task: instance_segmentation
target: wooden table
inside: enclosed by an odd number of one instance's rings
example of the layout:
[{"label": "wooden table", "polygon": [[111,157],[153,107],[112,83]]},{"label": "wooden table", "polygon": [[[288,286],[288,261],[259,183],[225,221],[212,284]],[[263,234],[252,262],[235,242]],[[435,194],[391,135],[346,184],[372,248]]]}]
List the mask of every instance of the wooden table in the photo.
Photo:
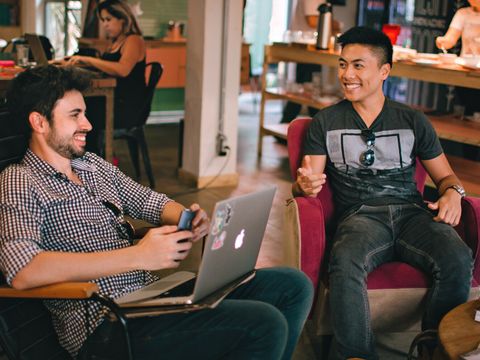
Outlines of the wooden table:
[{"label": "wooden table", "polygon": [[[104,96],[106,100],[105,111],[105,159],[110,162],[113,160],[113,135],[114,113],[114,92],[116,85],[116,78],[97,78],[92,80],[92,86],[89,90],[84,92],[84,96]],[[9,84],[12,79],[10,78],[0,78],[0,97],[4,97]]]},{"label": "wooden table", "polygon": [[448,358],[453,360],[458,359],[460,355],[464,354],[477,348],[480,342],[480,323],[475,321],[474,320],[475,312],[477,308],[480,308],[480,300],[474,300],[458,306],[449,312],[442,320],[439,326],[439,339],[444,351]]}]

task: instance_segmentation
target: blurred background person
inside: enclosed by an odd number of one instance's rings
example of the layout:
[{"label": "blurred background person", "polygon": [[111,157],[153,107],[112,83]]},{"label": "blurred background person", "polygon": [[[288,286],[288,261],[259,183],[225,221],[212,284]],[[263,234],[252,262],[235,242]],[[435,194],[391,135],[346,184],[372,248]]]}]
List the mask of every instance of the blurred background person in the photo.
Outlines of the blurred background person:
[{"label": "blurred background person", "polygon": [[[97,15],[105,31],[110,44],[107,50],[100,58],[89,56],[76,55],[66,59],[68,65],[88,65],[117,78],[117,82],[115,90],[114,117],[114,128],[130,128],[135,123],[144,101],[146,86],[145,82],[146,48],[142,33],[135,17],[128,3],[122,0],[106,0],[99,3],[97,10]],[[105,99],[101,97],[91,97],[86,99],[89,118],[97,131],[90,132],[87,144],[87,150],[98,153],[103,140],[99,138],[99,131],[105,127]]]},{"label": "blurred background person", "polygon": [[[455,14],[450,24],[447,33],[443,36],[436,37],[436,46],[440,49],[448,50],[455,46],[460,38],[462,43],[460,56],[478,56],[480,62],[480,0],[468,0],[470,6],[458,9]],[[467,88],[457,87],[458,102],[465,107],[465,115],[471,115],[475,112],[480,111],[480,104],[478,100],[480,97],[480,90]]]}]

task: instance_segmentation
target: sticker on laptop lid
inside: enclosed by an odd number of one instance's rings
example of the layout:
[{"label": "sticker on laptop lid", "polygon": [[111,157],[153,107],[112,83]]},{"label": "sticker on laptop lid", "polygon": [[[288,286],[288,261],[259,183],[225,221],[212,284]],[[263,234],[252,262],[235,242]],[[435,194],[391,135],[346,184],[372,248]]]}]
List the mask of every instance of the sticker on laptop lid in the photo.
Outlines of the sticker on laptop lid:
[{"label": "sticker on laptop lid", "polygon": [[218,210],[215,214],[213,221],[212,228],[211,232],[213,236],[217,236],[222,230],[224,226],[225,222],[225,211],[223,210]]},{"label": "sticker on laptop lid", "polygon": [[216,236],[221,233],[224,227],[228,225],[233,215],[233,211],[231,206],[228,203],[225,208],[217,210],[213,219],[213,223],[211,231],[212,235]]},{"label": "sticker on laptop lid", "polygon": [[225,226],[228,226],[233,215],[233,211],[232,208],[228,203],[226,206],[226,213],[225,222]]},{"label": "sticker on laptop lid", "polygon": [[214,240],[212,245],[211,250],[217,250],[223,247],[226,236],[226,231],[222,231],[220,235],[216,236]]}]

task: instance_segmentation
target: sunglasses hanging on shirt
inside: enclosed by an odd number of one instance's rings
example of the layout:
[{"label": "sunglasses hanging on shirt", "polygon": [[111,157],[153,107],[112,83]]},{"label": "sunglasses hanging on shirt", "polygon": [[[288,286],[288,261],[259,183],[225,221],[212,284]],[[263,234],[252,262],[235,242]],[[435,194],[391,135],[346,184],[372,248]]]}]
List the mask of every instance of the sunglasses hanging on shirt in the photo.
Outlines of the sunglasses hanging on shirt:
[{"label": "sunglasses hanging on shirt", "polygon": [[367,167],[371,166],[374,163],[375,159],[375,154],[373,148],[375,144],[375,133],[370,129],[365,129],[361,131],[361,135],[362,137],[365,141],[368,149],[361,153],[360,158],[359,160],[361,164]]}]

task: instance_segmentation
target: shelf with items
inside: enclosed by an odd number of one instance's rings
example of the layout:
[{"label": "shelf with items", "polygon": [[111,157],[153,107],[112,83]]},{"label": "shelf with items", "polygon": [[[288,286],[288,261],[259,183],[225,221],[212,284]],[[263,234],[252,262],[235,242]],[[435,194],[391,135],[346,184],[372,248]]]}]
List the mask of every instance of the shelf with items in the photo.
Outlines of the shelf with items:
[{"label": "shelf with items", "polygon": [[[333,103],[320,102],[313,98],[307,93],[292,93],[281,89],[266,87],[266,75],[270,64],[282,62],[311,63],[333,67],[338,65],[338,54],[328,51],[320,51],[310,47],[282,45],[266,46],[262,80],[262,98],[260,110],[258,154],[261,157],[263,136],[272,135],[282,138],[286,138],[288,125],[284,124],[268,125],[264,123],[265,110],[265,102],[269,100],[285,100],[316,108],[321,109]],[[441,65],[429,66],[421,65],[408,61],[395,62],[390,76],[402,77],[443,84],[480,89],[480,71],[469,70],[456,65]],[[480,124],[448,115],[441,116],[427,115],[440,139],[448,140],[480,147]],[[454,171],[464,184],[468,194],[480,196],[480,185],[478,181],[478,175],[480,171],[480,163],[475,161],[453,156],[448,156]],[[434,185],[430,180],[429,185]]]},{"label": "shelf with items", "polygon": [[22,32],[20,21],[20,0],[0,0],[0,38],[7,40],[11,40],[11,39],[16,37],[21,36]]}]

